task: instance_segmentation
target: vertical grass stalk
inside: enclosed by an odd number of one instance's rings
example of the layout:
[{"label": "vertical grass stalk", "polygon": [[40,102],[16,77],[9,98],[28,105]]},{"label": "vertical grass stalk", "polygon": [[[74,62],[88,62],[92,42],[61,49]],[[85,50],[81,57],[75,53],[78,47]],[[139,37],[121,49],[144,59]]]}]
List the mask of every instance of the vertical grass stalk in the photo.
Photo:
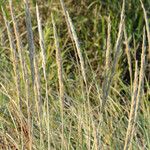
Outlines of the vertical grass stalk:
[{"label": "vertical grass stalk", "polygon": [[134,126],[134,117],[136,109],[136,103],[138,91],[138,63],[136,60],[136,62],[135,66],[136,64],[134,79],[133,91],[132,96],[131,106],[129,118],[128,129],[127,127],[126,137],[125,141],[124,150],[128,150],[132,141]]},{"label": "vertical grass stalk", "polygon": [[60,51],[59,41],[56,28],[55,22],[53,17],[53,13],[52,15],[52,19],[53,29],[55,42],[56,54],[56,59],[58,71],[59,87],[59,95],[61,107],[61,109],[60,107],[61,111],[62,127],[62,144],[61,146],[63,150],[65,145],[64,132],[64,87],[63,78],[62,65],[61,50]]},{"label": "vertical grass stalk", "polygon": [[[17,95],[19,110],[21,114],[21,103],[22,105],[21,96],[21,90],[20,79],[20,75],[18,63],[18,58],[16,49],[12,34],[12,31],[9,23],[7,19],[4,11],[2,7],[3,15],[3,16],[7,30],[8,38],[9,38],[9,42],[11,50],[12,58],[14,73],[15,82],[17,91]],[[21,124],[20,122],[21,130],[21,147],[23,147],[23,139],[22,124],[22,116],[20,119]]]},{"label": "vertical grass stalk", "polygon": [[46,94],[45,92],[46,97],[47,111],[47,123],[48,139],[48,150],[50,150],[50,133],[49,124],[50,126],[49,122],[49,118],[50,120],[49,115],[49,106],[48,91],[48,85],[46,73],[46,51],[45,49],[44,38],[42,30],[41,20],[40,18],[38,5],[36,3],[36,11],[38,26],[39,40],[42,56],[42,65],[44,77],[45,83]]},{"label": "vertical grass stalk", "polygon": [[35,48],[33,35],[31,19],[31,15],[29,10],[28,1],[29,0],[24,0],[25,10],[26,20],[27,32],[28,36],[29,52],[30,61],[31,69],[31,73],[33,86],[34,92],[34,97],[35,99],[37,112],[38,116],[38,120],[40,131],[40,146],[44,146],[42,135],[42,106],[41,89],[40,79],[40,75],[39,73],[37,60],[35,56]]},{"label": "vertical grass stalk", "polygon": [[115,46],[114,50],[115,49],[114,59],[112,63],[111,69],[107,74],[105,78],[103,83],[103,87],[102,92],[103,90],[102,96],[102,98],[101,111],[105,110],[104,109],[104,107],[106,103],[107,99],[110,89],[111,85],[114,75],[116,69],[117,61],[118,63],[118,58],[121,48],[121,46],[120,48],[123,32],[124,21],[125,5],[125,0],[123,0],[121,15],[121,19],[120,21],[118,35],[117,40]]},{"label": "vertical grass stalk", "polygon": [[110,16],[109,16],[107,21],[108,23],[107,36],[107,43],[106,56],[106,61],[105,65],[106,73],[109,68],[110,68],[111,58],[111,23]]},{"label": "vertical grass stalk", "polygon": [[72,37],[74,41],[76,46],[77,52],[80,62],[81,70],[83,79],[86,86],[87,86],[86,74],[85,70],[85,66],[84,61],[81,50],[78,38],[76,33],[75,30],[74,26],[67,10],[67,19],[69,23],[69,25],[72,35]]},{"label": "vertical grass stalk", "polygon": [[148,19],[146,11],[143,3],[142,0],[140,0],[142,8],[144,13],[144,17],[146,26],[147,35],[149,48],[148,49],[148,58],[150,62],[150,32],[149,21],[148,20],[150,19]]},{"label": "vertical grass stalk", "polygon": [[129,69],[130,76],[131,90],[132,88],[132,79],[133,81],[132,76],[132,67],[131,56],[130,49],[127,36],[126,29],[124,25],[124,31],[125,43],[126,47],[125,50],[127,57]]},{"label": "vertical grass stalk", "polygon": [[[135,78],[134,81],[133,92],[131,106],[130,114],[129,119],[128,127],[126,135],[125,143],[124,148],[124,150],[127,150],[131,148],[131,145],[133,137],[134,130],[137,119],[137,115],[139,107],[140,100],[142,95],[143,86],[144,82],[144,78],[145,62],[145,50],[146,52],[145,43],[145,30],[144,28],[143,37],[142,53],[141,56],[141,65],[140,70],[139,77],[138,76],[137,61],[136,64]],[[137,79],[139,78],[139,80]]]},{"label": "vertical grass stalk", "polygon": [[28,120],[29,136],[29,149],[31,150],[32,148],[32,143],[31,128],[30,129],[31,125],[31,121],[30,110],[29,93],[29,83],[28,78],[26,65],[25,58],[25,53],[24,53],[22,44],[20,35],[19,33],[17,21],[15,16],[14,11],[12,4],[12,0],[9,0],[9,6],[11,14],[11,16],[13,23],[14,31],[17,43],[17,47],[19,55],[20,63],[22,71],[22,74],[24,82],[26,99],[27,104]]}]

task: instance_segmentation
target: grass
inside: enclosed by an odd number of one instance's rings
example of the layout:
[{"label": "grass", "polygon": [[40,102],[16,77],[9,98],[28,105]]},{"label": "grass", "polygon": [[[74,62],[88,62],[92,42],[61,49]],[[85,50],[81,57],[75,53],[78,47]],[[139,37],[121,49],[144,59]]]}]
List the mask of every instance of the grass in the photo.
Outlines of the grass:
[{"label": "grass", "polygon": [[0,149],[36,150],[67,149],[87,150],[111,149],[126,150],[131,149],[135,150],[150,149],[150,100],[149,102],[150,94],[149,50],[150,45],[149,36],[149,8],[150,4],[148,0],[142,1],[131,0],[127,1],[108,0],[104,1],[81,0],[81,1],[62,0],[52,1],[53,0],[35,2],[26,0],[22,1],[9,0],[0,2],[1,7],[0,14],[0,35],[1,39],[0,48]]}]

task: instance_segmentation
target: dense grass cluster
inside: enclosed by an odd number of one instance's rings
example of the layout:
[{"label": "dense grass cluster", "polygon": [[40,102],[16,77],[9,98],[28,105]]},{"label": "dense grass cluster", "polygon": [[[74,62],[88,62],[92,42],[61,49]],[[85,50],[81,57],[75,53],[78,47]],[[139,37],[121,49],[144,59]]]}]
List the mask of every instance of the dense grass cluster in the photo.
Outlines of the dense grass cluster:
[{"label": "dense grass cluster", "polygon": [[150,26],[149,15],[150,4],[150,0],[124,0],[120,1],[116,0],[40,0],[13,0],[3,1],[0,1],[0,36],[1,40],[0,45],[0,149],[5,150],[32,150],[57,150],[61,149],[66,150],[110,150],[126,150],[130,149],[137,150],[150,150]]}]

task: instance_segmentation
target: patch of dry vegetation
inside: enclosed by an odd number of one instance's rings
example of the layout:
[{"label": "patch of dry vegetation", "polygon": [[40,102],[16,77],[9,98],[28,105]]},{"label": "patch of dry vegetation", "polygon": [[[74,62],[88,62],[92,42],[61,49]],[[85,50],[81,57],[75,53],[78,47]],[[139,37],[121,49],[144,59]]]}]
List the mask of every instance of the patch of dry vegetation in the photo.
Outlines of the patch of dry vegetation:
[{"label": "patch of dry vegetation", "polygon": [[[36,149],[47,150],[56,149],[92,149],[96,150],[103,149],[150,149],[150,107],[149,98],[150,94],[149,79],[149,46],[150,48],[148,14],[143,2],[140,0],[138,8],[142,10],[143,20],[139,22],[136,33],[132,32],[131,27],[133,23],[128,17],[130,9],[125,7],[135,4],[132,0],[128,3],[124,0],[122,2],[122,9],[121,7],[118,15],[114,13],[116,8],[121,2],[100,1],[87,1],[83,0],[79,2],[68,1],[68,2],[62,0],[58,1],[37,2],[36,6],[27,0],[20,2],[9,0],[7,4],[1,3],[1,19],[0,33],[1,37],[0,54],[0,149]],[[23,10],[19,12],[19,7]],[[141,33],[144,36],[140,37]]]}]

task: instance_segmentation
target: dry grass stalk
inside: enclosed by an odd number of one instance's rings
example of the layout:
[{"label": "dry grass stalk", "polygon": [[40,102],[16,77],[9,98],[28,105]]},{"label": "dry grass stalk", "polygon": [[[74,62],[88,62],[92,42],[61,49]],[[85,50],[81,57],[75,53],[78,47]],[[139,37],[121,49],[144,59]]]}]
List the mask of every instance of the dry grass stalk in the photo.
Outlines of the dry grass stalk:
[{"label": "dry grass stalk", "polygon": [[110,35],[111,31],[111,23],[110,16],[109,16],[107,21],[108,23],[107,36],[107,43],[106,56],[106,62],[105,67],[107,71],[110,67],[111,57],[111,49],[110,51],[111,47],[111,33]]},{"label": "dry grass stalk", "polygon": [[[41,22],[40,18],[39,13],[38,5],[36,5],[36,9],[37,17],[38,27],[39,35],[40,41],[39,39],[40,46],[42,53],[42,64],[44,77],[46,85],[46,98],[48,102],[48,89],[47,84],[46,69],[46,51],[45,53],[46,49],[45,51],[44,39],[42,29]],[[39,83],[38,86],[39,84],[39,91],[40,89],[40,80],[38,77],[37,79]],[[37,68],[36,71],[37,73],[35,74],[38,74],[38,67],[38,66],[34,68]],[[36,76],[39,77],[39,75]]]},{"label": "dry grass stalk", "polygon": [[72,35],[69,23],[68,21],[67,12],[64,1],[62,0],[60,0],[61,5],[65,18],[67,24],[68,30],[72,41],[73,43]]},{"label": "dry grass stalk", "polygon": [[39,42],[42,54],[42,64],[44,76],[45,80],[46,78],[46,53],[44,41],[44,38],[42,30],[41,19],[39,15],[39,9],[37,3],[36,6],[36,12],[37,18],[38,28],[39,38]]},{"label": "dry grass stalk", "polygon": [[53,29],[55,42],[56,54],[56,59],[58,71],[59,87],[59,94],[61,106],[61,115],[62,119],[61,117],[62,121],[62,150],[64,146],[65,146],[64,139],[64,87],[63,78],[62,63],[61,52],[59,44],[59,41],[56,28],[55,22],[53,16],[52,14],[52,17]]},{"label": "dry grass stalk", "polygon": [[124,19],[125,5],[125,0],[123,0],[122,10],[121,14],[121,18],[119,26],[119,30],[117,40],[115,46],[115,51],[114,58],[110,72],[108,72],[104,80],[103,85],[102,102],[101,106],[102,110],[101,111],[105,110],[104,109],[105,103],[106,103],[110,88],[114,75],[116,67],[118,60],[119,53],[121,48],[120,47],[123,34]]},{"label": "dry grass stalk", "polygon": [[17,46],[18,51],[21,64],[22,74],[23,74],[23,78],[25,81],[25,60],[24,55],[26,54],[23,53],[23,49],[19,33],[17,22],[14,12],[14,10],[12,4],[12,0],[9,0],[9,6],[11,14],[11,16],[13,24],[15,36],[16,36]]},{"label": "dry grass stalk", "polygon": [[149,48],[148,49],[148,58],[150,62],[150,32],[149,21],[148,20],[150,19],[148,19],[146,11],[143,3],[142,0],[140,0],[141,4],[144,14],[145,24],[146,22],[146,28],[148,41]]},{"label": "dry grass stalk", "polygon": [[138,93],[136,105],[135,120],[136,121],[138,111],[141,97],[142,97],[142,94],[144,82],[145,68],[146,64],[145,66],[146,62],[146,59],[145,61],[146,55],[146,45],[145,44],[146,40],[145,29],[144,27],[143,38],[142,52],[141,57],[141,64],[139,78]]},{"label": "dry grass stalk", "polygon": [[17,21],[15,16],[14,11],[12,4],[12,0],[9,0],[9,5],[11,13],[12,20],[15,34],[16,39],[17,43],[17,47],[19,55],[20,62],[22,71],[23,77],[25,88],[26,97],[27,105],[28,118],[29,134],[29,145],[30,149],[29,147],[30,150],[32,146],[31,138],[32,140],[31,136],[31,132],[30,128],[31,124],[30,109],[30,105],[29,98],[30,97],[29,92],[29,83],[27,71],[25,59],[25,53],[23,52],[23,48],[20,35],[19,34],[18,26]]},{"label": "dry grass stalk", "polygon": [[75,31],[74,26],[68,12],[65,7],[64,1],[62,0],[60,0],[61,5],[63,10],[66,21],[68,27],[69,33],[71,37],[72,41],[76,42],[75,43],[76,49],[77,49],[77,53],[79,58],[81,69],[82,74],[83,78],[84,81],[87,86],[86,76],[85,69],[85,67],[84,62],[80,46],[77,35]]},{"label": "dry grass stalk", "polygon": [[129,69],[130,77],[131,89],[132,87],[132,67],[131,56],[130,49],[127,36],[126,29],[124,25],[124,31],[125,43],[126,47],[125,50],[127,57]]},{"label": "dry grass stalk", "polygon": [[38,111],[38,112],[40,115],[42,110],[40,109],[42,102],[41,98],[40,83],[40,78],[39,74],[37,61],[35,55],[35,49],[33,35],[31,20],[31,15],[29,9],[28,3],[27,0],[23,0],[25,1],[25,6],[26,18],[26,22],[28,37],[29,50],[30,56],[31,70],[33,85],[34,85],[35,95],[37,95],[38,102],[37,100],[38,107],[37,105],[38,109],[37,107]]},{"label": "dry grass stalk", "polygon": [[145,43],[145,31],[144,29],[143,36],[143,42],[142,49],[141,62],[141,66],[139,76],[139,81],[137,75],[138,73],[136,73],[137,72],[138,72],[137,70],[137,61],[136,64],[135,78],[133,89],[134,89],[132,98],[131,109],[129,119],[128,127],[126,135],[124,150],[126,150],[130,149],[133,137],[134,129],[136,123],[138,110],[139,109],[139,105],[142,94],[143,86],[144,82],[144,78],[145,62],[145,50],[146,52]]},{"label": "dry grass stalk", "polygon": [[134,117],[136,109],[136,102],[138,91],[138,63],[136,60],[136,65],[134,79],[133,91],[131,105],[130,113],[129,117],[129,121],[127,130],[126,137],[125,141],[124,150],[128,150],[132,141],[132,139],[133,135],[132,135],[134,128],[133,129],[134,125]]},{"label": "dry grass stalk", "polygon": [[40,75],[39,73],[37,60],[35,56],[35,48],[33,35],[31,19],[31,15],[29,10],[28,1],[26,0],[24,0],[25,7],[26,21],[27,30],[28,38],[29,49],[29,53],[31,68],[32,81],[34,90],[34,94],[35,98],[36,106],[38,116],[38,120],[40,131],[40,144],[41,146],[43,142],[42,133],[42,126],[41,122],[42,112],[42,105],[41,90]]},{"label": "dry grass stalk", "polygon": [[45,92],[46,96],[47,110],[47,122],[48,138],[48,149],[50,149],[50,133],[49,129],[50,131],[49,126],[49,104],[48,99],[49,101],[48,96],[48,85],[46,73],[46,51],[45,49],[44,38],[42,29],[41,20],[40,18],[38,5],[36,5],[36,9],[37,19],[38,24],[39,40],[40,46],[42,54],[42,64],[44,77],[45,81],[45,85],[46,93]]},{"label": "dry grass stalk", "polygon": [[32,106],[30,101],[29,100],[31,94],[30,93],[30,88],[28,76],[27,69],[25,64],[25,73],[27,73],[25,76],[27,76],[26,80],[25,81],[25,86],[26,90],[25,88],[26,93],[27,105],[27,109],[28,121],[29,135],[29,143],[28,141],[29,150],[32,150],[32,119],[31,112]]},{"label": "dry grass stalk", "polygon": [[19,84],[20,80],[20,76],[18,63],[18,58],[17,53],[14,42],[12,34],[12,31],[9,23],[7,19],[6,18],[5,12],[4,11],[2,7],[3,15],[3,16],[7,30],[8,38],[9,38],[9,42],[11,50],[12,57],[13,67],[15,75],[14,75],[17,91],[17,95],[19,107],[21,104],[21,95],[20,97],[21,92],[20,83]]},{"label": "dry grass stalk", "polygon": [[76,46],[77,52],[80,62],[81,70],[83,78],[84,81],[87,86],[86,74],[85,70],[85,66],[84,61],[82,54],[79,42],[77,35],[75,31],[74,26],[68,12],[67,13],[67,19],[69,23],[69,25],[72,35],[72,37],[74,41]]},{"label": "dry grass stalk", "polygon": [[[13,66],[15,75],[14,76],[17,90],[17,94],[18,102],[19,109],[20,115],[21,113],[21,105],[22,107],[21,92],[20,77],[19,69],[18,60],[18,56],[14,42],[12,34],[12,31],[9,23],[6,18],[5,12],[4,11],[2,7],[3,15],[4,19],[7,30],[9,40],[12,56],[13,62]],[[22,148],[23,146],[23,141],[24,141],[23,137],[22,122],[22,116],[21,114],[20,116],[19,120],[20,118],[21,130],[21,138],[20,136],[21,143]]]},{"label": "dry grass stalk", "polygon": [[29,51],[30,62],[31,68],[32,81],[34,85],[35,73],[34,67],[35,57],[35,51],[34,42],[32,28],[31,19],[31,15],[29,10],[28,1],[26,0],[24,0],[25,7],[25,11],[26,19],[25,17],[26,21],[27,31],[28,37]]},{"label": "dry grass stalk", "polygon": [[55,23],[53,16],[52,14],[53,29],[54,33],[55,44],[56,50],[56,58],[58,70],[59,85],[60,94],[60,98],[62,101],[62,105],[64,102],[64,89],[63,78],[62,65],[61,50],[60,49],[58,37]]},{"label": "dry grass stalk", "polygon": [[65,6],[64,0],[60,0],[61,6],[63,11],[64,17],[65,15],[65,19],[67,26],[68,30],[71,40],[72,41],[74,50],[77,63],[78,68],[80,69],[80,64],[78,60],[78,54],[77,54],[75,45],[74,41],[71,30],[68,20],[67,14],[67,10]]},{"label": "dry grass stalk", "polygon": [[[75,30],[74,26],[70,17],[68,11],[66,11],[67,16],[67,20],[69,24],[69,26],[71,33],[72,38],[74,41],[76,48],[78,57],[79,57],[80,66],[83,79],[83,80],[85,84],[86,90],[86,95],[87,97],[84,98],[87,99],[88,108],[89,112],[91,108],[90,107],[90,102],[88,93],[90,92],[88,92],[87,79],[86,74],[84,61],[80,45],[77,35],[77,34]],[[91,147],[90,138],[90,126],[89,124],[89,129],[87,144],[88,142],[88,149],[92,148]],[[90,120],[89,123],[90,125]]]},{"label": "dry grass stalk", "polygon": [[[68,20],[67,14],[67,10],[65,6],[64,0],[60,0],[61,5],[65,19],[67,26],[70,37],[74,47],[74,40],[73,40],[71,31],[70,26]],[[76,50],[75,53],[76,55]]]},{"label": "dry grass stalk", "polygon": [[7,150],[11,149],[12,150],[18,150],[19,149],[19,145],[18,145],[13,137],[11,137],[11,135],[7,133],[3,132],[5,131],[0,131],[0,149],[3,150]]},{"label": "dry grass stalk", "polygon": [[41,118],[42,112],[42,104],[41,91],[41,87],[40,76],[38,68],[39,68],[37,63],[37,59],[35,57],[35,63],[34,61],[35,67],[34,65],[35,73],[35,84],[34,88],[35,92],[37,95],[36,94],[37,98],[37,106],[39,117],[40,118]]}]

